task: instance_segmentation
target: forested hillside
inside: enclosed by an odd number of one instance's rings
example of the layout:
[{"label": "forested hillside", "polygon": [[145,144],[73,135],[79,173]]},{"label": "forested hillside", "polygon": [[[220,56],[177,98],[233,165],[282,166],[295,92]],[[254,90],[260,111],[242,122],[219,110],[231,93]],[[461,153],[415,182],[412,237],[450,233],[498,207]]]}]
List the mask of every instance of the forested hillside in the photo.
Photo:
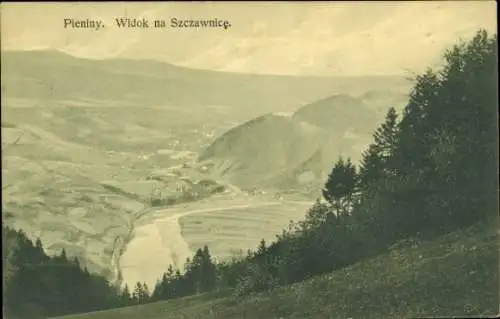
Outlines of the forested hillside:
[{"label": "forested hillside", "polygon": [[2,225],[2,231],[3,273],[4,277],[3,288],[3,300],[4,310],[8,318],[34,319],[71,313],[88,312],[131,304],[130,296],[124,295],[102,276],[90,274],[85,267],[81,267],[77,258],[69,258],[64,250],[58,256],[50,257],[45,254],[42,242],[38,239],[35,244],[26,237],[23,231],[16,231]]},{"label": "forested hillside", "polygon": [[137,319],[176,319],[180,318],[199,319],[274,318],[318,318],[433,318],[437,317],[460,318],[493,318],[498,312],[498,237],[495,219],[478,223],[470,227],[425,241],[409,241],[393,246],[388,252],[332,272],[313,277],[307,280],[265,291],[239,296],[232,294],[230,290],[206,293],[136,306],[62,317],[66,319]]}]

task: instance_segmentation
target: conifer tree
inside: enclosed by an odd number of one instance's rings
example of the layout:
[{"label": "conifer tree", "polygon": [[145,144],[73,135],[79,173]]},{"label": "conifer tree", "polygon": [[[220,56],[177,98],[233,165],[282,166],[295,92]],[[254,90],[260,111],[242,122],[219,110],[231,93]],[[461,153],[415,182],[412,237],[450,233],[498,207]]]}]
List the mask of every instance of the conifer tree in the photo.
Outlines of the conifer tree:
[{"label": "conifer tree", "polygon": [[212,262],[212,257],[206,244],[203,249],[202,257],[202,287],[203,291],[211,291],[215,286],[217,273],[216,272],[216,265]]},{"label": "conifer tree", "polygon": [[384,176],[383,171],[383,161],[377,148],[375,144],[371,144],[368,148],[362,155],[362,159],[360,164],[359,177],[359,185],[362,190],[366,190],[369,186],[378,181]]},{"label": "conifer tree", "polygon": [[357,175],[355,166],[352,164],[350,159],[344,160],[340,157],[336,163],[330,174],[323,190],[323,196],[332,206],[337,214],[347,214],[352,206],[354,195],[357,189]]},{"label": "conifer tree", "polygon": [[137,282],[132,295],[133,301],[140,304],[141,302],[142,304],[143,290],[142,284],[141,282]]},{"label": "conifer tree", "polygon": [[169,266],[166,273],[162,278],[163,295],[162,299],[167,299],[171,298],[175,296],[176,284],[176,278],[174,269],[172,265],[169,265]]},{"label": "conifer tree", "polygon": [[164,274],[164,278],[163,278],[166,282],[170,282],[174,280],[175,278],[175,272],[173,266],[170,264],[167,270],[166,274]]},{"label": "conifer tree", "polygon": [[397,114],[394,108],[390,107],[386,115],[385,121],[382,125],[378,127],[373,136],[374,141],[362,155],[362,157],[359,174],[359,185],[361,189],[367,189],[370,185],[387,176],[392,175],[395,173],[393,158],[395,148],[397,144],[398,131]]},{"label": "conifer tree", "polygon": [[397,119],[397,114],[395,109],[392,106],[388,111],[386,115],[385,122],[379,127],[378,127],[373,136],[374,140],[374,144],[376,148],[379,153],[382,160],[387,167],[389,158],[393,155],[393,151],[397,141],[398,126]]},{"label": "conifer tree", "polygon": [[132,296],[131,297],[130,291],[128,285],[129,284],[125,284],[125,285],[122,291],[121,296],[122,305],[125,306],[129,304],[131,300]]},{"label": "conifer tree", "polygon": [[257,249],[257,253],[258,255],[262,255],[266,252],[267,248],[266,247],[266,243],[264,239],[261,239],[261,240]]},{"label": "conifer tree", "polygon": [[[163,300],[163,289],[164,285],[163,284],[163,280],[157,280],[155,284],[151,298],[153,300]],[[165,278],[165,274],[163,274],[162,278]]]},{"label": "conifer tree", "polygon": [[141,297],[142,303],[145,303],[149,301],[150,296],[150,292],[149,288],[145,282],[142,285],[142,293]]}]

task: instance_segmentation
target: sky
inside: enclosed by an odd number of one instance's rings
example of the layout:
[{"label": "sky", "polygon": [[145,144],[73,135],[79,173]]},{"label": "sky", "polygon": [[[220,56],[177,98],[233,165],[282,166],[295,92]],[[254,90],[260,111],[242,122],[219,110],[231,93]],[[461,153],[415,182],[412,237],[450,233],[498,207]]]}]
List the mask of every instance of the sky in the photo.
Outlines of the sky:
[{"label": "sky", "polygon": [[[155,2],[133,3],[1,3],[1,50],[24,50],[47,49],[57,50],[81,57],[99,59],[116,57],[159,60],[186,67],[245,73],[301,75],[337,75],[342,76],[403,74],[407,71],[420,72],[430,65],[439,65],[444,50],[457,42],[458,38],[469,39],[480,27],[495,33],[496,27],[496,3],[492,1],[417,1],[395,2],[245,2],[209,2],[163,3]],[[231,21],[231,27],[227,29],[124,29],[114,26],[114,18],[131,17],[169,20],[175,17],[179,19],[220,19]],[[106,27],[100,30],[78,29],[64,29],[63,24],[64,18],[103,20]]]}]

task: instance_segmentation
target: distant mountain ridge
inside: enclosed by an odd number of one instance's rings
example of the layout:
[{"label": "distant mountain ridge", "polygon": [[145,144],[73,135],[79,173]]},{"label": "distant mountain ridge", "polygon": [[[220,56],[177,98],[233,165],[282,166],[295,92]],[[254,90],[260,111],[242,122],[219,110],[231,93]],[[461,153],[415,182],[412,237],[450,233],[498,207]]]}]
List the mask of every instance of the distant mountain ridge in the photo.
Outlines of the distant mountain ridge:
[{"label": "distant mountain ridge", "polygon": [[109,59],[99,60],[78,58],[58,51],[39,50],[41,51],[1,51],[2,82],[3,92],[8,97],[23,97],[51,99],[64,99],[87,98],[121,101],[130,105],[141,104],[192,106],[197,105],[228,105],[234,107],[245,108],[244,112],[252,112],[253,116],[276,110],[291,110],[329,95],[334,91],[342,92],[376,90],[392,86],[407,86],[406,81],[400,77],[308,77],[273,75],[259,75],[192,69],[153,60]]}]

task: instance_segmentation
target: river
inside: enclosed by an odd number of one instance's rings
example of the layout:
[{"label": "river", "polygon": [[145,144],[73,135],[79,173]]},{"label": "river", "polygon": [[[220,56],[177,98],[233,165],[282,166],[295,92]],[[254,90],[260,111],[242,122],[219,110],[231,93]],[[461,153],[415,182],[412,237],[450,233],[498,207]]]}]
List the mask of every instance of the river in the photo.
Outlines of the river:
[{"label": "river", "polygon": [[191,258],[194,253],[189,248],[181,232],[181,227],[179,221],[180,218],[191,214],[216,212],[277,205],[283,205],[283,202],[264,202],[260,203],[233,205],[221,207],[209,207],[193,209],[184,208],[184,211],[178,208],[161,209],[151,213],[147,220],[136,226],[132,237],[119,261],[123,282],[122,284],[127,284],[131,290],[138,281],[146,283],[151,291],[152,291],[156,282],[167,269],[170,264],[182,271],[187,257]]}]

